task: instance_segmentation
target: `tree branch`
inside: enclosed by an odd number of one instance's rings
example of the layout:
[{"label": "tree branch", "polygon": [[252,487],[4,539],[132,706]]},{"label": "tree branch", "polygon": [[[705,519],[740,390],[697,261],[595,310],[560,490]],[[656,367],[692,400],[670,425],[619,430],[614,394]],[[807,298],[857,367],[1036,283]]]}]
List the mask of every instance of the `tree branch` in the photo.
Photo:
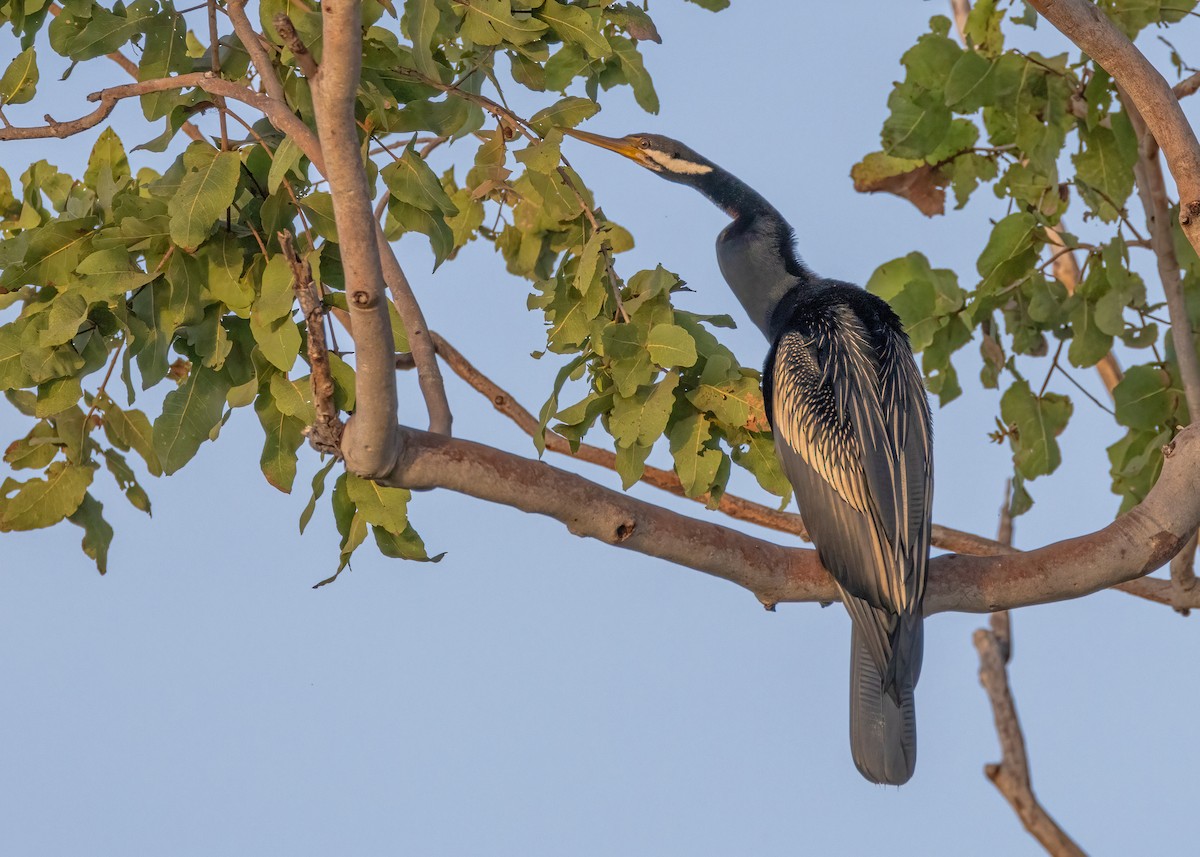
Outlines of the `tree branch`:
[{"label": "tree branch", "polygon": [[405,329],[418,376],[418,382],[428,410],[430,432],[438,434],[451,435],[452,415],[436,353],[436,348],[420,305],[401,266],[377,219],[373,218],[376,231],[376,240],[381,250],[381,260],[384,279]]},{"label": "tree branch", "polygon": [[319,70],[316,62],[296,30],[294,25],[289,16],[283,13],[277,13],[272,20],[277,32],[287,48],[292,51],[298,65],[305,76],[312,81],[317,75]]},{"label": "tree branch", "polygon": [[322,4],[324,63],[313,85],[318,134],[333,202],[347,290],[347,301],[355,333],[357,410],[346,425],[342,449],[349,471],[371,479],[392,470],[399,450],[398,404],[394,368],[393,340],[381,264],[381,251],[371,207],[372,197],[363,164],[354,112],[362,61],[361,8],[358,2]]},{"label": "tree branch", "polygon": [[[482,372],[436,332],[430,332],[437,353],[458,376],[492,403],[496,410],[510,419],[530,437],[535,437],[540,429],[539,421],[512,396]],[[805,541],[810,541],[806,528],[800,515],[725,493],[715,510],[732,518],[766,528],[795,535]],[[1002,543],[935,523],[932,528],[931,544],[941,549],[966,554],[981,556],[1018,552]],[[613,452],[584,442],[573,448],[570,441],[549,429],[545,433],[545,446],[548,450],[615,471],[617,458]],[[707,505],[710,499],[709,493],[688,498],[676,473],[647,465],[640,481],[677,496]],[[410,355],[398,355],[396,368],[407,369],[413,365]]]},{"label": "tree branch", "polygon": [[[138,81],[140,75],[140,70],[136,64],[119,51],[115,51],[105,55],[112,61],[125,71],[131,77]],[[206,138],[195,124],[186,120],[179,128],[193,141],[202,141]],[[57,3],[50,3],[49,10],[51,14],[56,17],[63,11],[61,6]]]},{"label": "tree branch", "polygon": [[1002,644],[996,632],[981,628],[975,631],[974,642],[980,657],[979,677],[991,703],[1002,754],[1002,762],[985,765],[985,774],[1008,801],[1029,833],[1054,857],[1086,857],[1085,853],[1057,824],[1039,803],[1032,788],[1024,740],[1008,680]]},{"label": "tree branch", "polygon": [[[443,488],[562,521],[571,532],[661,558],[729,580],[751,590],[767,607],[783,601],[837,601],[837,590],[811,550],[785,548],[709,522],[689,518],[601,486],[575,474],[487,446],[402,428],[401,447],[393,470],[377,480],[383,484],[414,489]],[[1160,479],[1142,503],[1099,531],[1024,553],[987,557],[952,555],[931,559],[925,604],[928,614],[944,611],[986,612],[1080,597],[1150,573],[1173,557],[1200,522],[1200,493],[1193,491],[1193,476],[1200,464],[1200,428],[1186,427],[1164,450],[1166,458]]]},{"label": "tree branch", "polygon": [[253,27],[246,14],[245,8],[247,0],[227,0],[227,12],[235,33],[247,51],[259,75],[268,97],[287,105],[286,93],[274,67],[274,62],[263,45],[263,38]]},{"label": "tree branch", "polygon": [[1191,244],[1200,252],[1200,146],[1172,88],[1148,60],[1106,16],[1100,9],[1085,0],[1029,0],[1034,8],[1110,74],[1144,118],[1151,133],[1162,149],[1180,192],[1181,210],[1180,223]]},{"label": "tree branch", "polygon": [[[1025,828],[1052,855],[1080,855],[1084,854],[1040,805],[1033,791],[1026,747],[1009,682],[1007,668],[1012,656],[1011,613],[1005,609],[989,616],[989,628],[976,630],[973,639],[980,657],[980,682],[988,693],[1002,753],[1001,762],[985,765],[985,774],[1012,806]],[[1010,503],[1012,482],[1006,482],[997,540],[1011,548],[1013,537],[1013,522]]]},{"label": "tree branch", "polygon": [[195,72],[187,74],[121,85],[109,88],[90,94],[86,99],[91,102],[100,102],[99,106],[91,113],[77,119],[64,122],[57,121],[48,114],[44,116],[45,126],[24,127],[12,126],[0,128],[0,141],[55,138],[63,139],[96,126],[107,117],[121,100],[155,92],[201,85],[211,78],[211,72]]},{"label": "tree branch", "polygon": [[1195,339],[1185,301],[1178,258],[1175,251],[1173,231],[1169,218],[1170,203],[1158,155],[1159,148],[1138,108],[1122,89],[1121,96],[1138,140],[1138,160],[1135,166],[1136,185],[1145,213],[1152,249],[1155,255],[1160,278],[1168,308],[1177,361],[1189,413],[1193,422],[1200,414],[1200,362],[1197,358]]},{"label": "tree branch", "polygon": [[339,455],[344,427],[334,403],[334,384],[326,347],[324,323],[324,308],[313,280],[310,266],[297,255],[291,233],[285,230],[278,233],[278,240],[293,275],[293,287],[305,317],[307,329],[307,348],[311,370],[310,380],[316,417],[314,424],[306,431],[311,445],[320,452]]}]

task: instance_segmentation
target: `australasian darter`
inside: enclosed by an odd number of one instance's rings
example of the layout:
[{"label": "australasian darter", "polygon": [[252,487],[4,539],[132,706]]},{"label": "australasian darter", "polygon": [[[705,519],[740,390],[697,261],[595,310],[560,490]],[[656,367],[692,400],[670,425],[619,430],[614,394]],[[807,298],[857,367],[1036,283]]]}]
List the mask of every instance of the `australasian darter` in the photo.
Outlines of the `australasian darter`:
[{"label": "australasian darter", "polygon": [[793,230],[776,209],[748,185],[683,144],[656,134],[635,134],[616,139],[572,130],[571,136],[623,155],[666,179],[695,188],[733,218],[717,237],[716,251],[720,270],[749,316],[771,342],[763,370],[763,393],[778,455],[820,559],[836,581],[852,620],[850,711],[851,752],[858,770],[872,782],[900,785],[912,777],[916,756],[914,693],[922,661],[922,602],[928,561],[932,491],[931,418],[922,380],[901,322],[886,302],[854,285],[814,275],[795,255]]}]

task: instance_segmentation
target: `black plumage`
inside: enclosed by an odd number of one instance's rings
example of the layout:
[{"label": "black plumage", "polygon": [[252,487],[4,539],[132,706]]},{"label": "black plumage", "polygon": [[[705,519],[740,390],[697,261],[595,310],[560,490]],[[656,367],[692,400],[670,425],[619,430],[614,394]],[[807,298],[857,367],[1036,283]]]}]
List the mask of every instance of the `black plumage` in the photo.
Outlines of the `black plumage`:
[{"label": "black plumage", "polygon": [[923,384],[901,323],[887,303],[851,284],[816,276],[796,257],[792,229],[774,207],[748,185],[680,143],[658,135],[638,134],[618,139],[572,131],[576,137],[627,156],[665,178],[694,187],[734,218],[717,239],[717,257],[723,276],[770,343],[763,374],[763,392],[777,452],[821,560],[837,582],[852,622],[850,747],[857,767],[866,778],[878,783],[901,784],[911,777],[917,754],[913,694],[922,662],[922,601],[928,561],[932,491],[931,417]]}]

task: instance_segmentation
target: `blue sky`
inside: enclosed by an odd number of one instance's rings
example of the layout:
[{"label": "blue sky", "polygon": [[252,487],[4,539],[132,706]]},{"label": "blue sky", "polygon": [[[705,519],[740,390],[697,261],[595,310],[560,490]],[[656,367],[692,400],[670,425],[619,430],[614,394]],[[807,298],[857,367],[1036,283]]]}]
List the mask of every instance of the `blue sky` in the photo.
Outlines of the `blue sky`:
[{"label": "blue sky", "polygon": [[[440,565],[402,564],[363,548],[336,585],[310,589],[337,565],[337,537],[324,504],[303,538],[296,529],[317,457],[304,450],[295,495],[282,496],[260,476],[258,420],[242,410],[182,473],[147,483],[154,519],[130,509],[115,491],[100,497],[117,532],[104,579],[79,550],[77,528],[5,536],[0,554],[0,671],[6,740],[0,741],[0,852],[15,854],[225,853],[486,855],[737,854],[1041,854],[981,771],[999,752],[970,637],[984,617],[943,614],[930,619],[918,703],[920,758],[914,781],[899,790],[868,785],[854,770],[847,747],[848,621],[841,608],[788,604],[769,614],[745,591],[695,572],[570,536],[559,524],[439,491],[417,496],[411,515]],[[646,129],[680,138],[764,192],[795,225],[800,254],[818,273],[863,283],[878,264],[916,249],[972,285],[975,259],[1001,206],[985,189],[966,211],[930,220],[899,198],[855,194],[848,168],[875,147],[900,55],[946,5],[938,2],[809,4],[743,1],[717,16],[677,1],[652,6],[665,44],[645,49],[664,109],[647,117],[624,91],[609,93],[588,128],[613,135]],[[1070,834],[1095,854],[1183,852],[1197,760],[1190,737],[1200,696],[1177,659],[1195,645],[1194,621],[1118,593],[1017,612],[1011,673],[1040,798]],[[558,364],[527,357],[545,343],[540,319],[524,310],[528,284],[509,277],[491,249],[476,243],[436,272],[421,236],[400,242],[400,255],[433,326],[533,411],[543,402]],[[611,217],[634,231],[639,246],[618,262],[625,273],[660,262],[688,280],[687,309],[732,313],[740,325],[726,339],[748,366],[759,362],[766,347],[720,279],[711,247],[725,216],[690,190],[664,182],[612,155],[567,143],[567,153]],[[1010,455],[986,438],[999,407],[995,393],[977,390],[978,359],[970,346],[957,363],[967,395],[935,414],[937,522],[992,535]],[[1051,384],[1076,402],[1060,472],[1031,486],[1037,505],[1016,527],[1023,548],[1100,528],[1116,513],[1104,449],[1120,435],[1108,417],[1058,380]],[[457,434],[533,456],[531,442],[463,384],[449,380]],[[95,62],[58,87],[43,69],[44,96],[12,122],[85,113],[81,93],[121,77]],[[0,163],[16,178],[33,157],[79,172],[95,134],[0,148]],[[153,136],[129,104],[115,115],[128,147]],[[412,378],[401,378],[401,418],[424,424]],[[1029,39],[1048,54],[1067,47],[1046,25]],[[639,487],[633,493],[700,516],[697,507]],[[16,436],[20,417],[2,409],[0,436]],[[514,106],[530,114],[544,102],[517,96]],[[0,60],[16,52],[9,33],[0,36]],[[615,486],[614,475],[580,466],[590,477]],[[1179,45],[1197,33],[1190,20],[1174,36]],[[1089,372],[1075,373],[1092,391],[1103,392]],[[1153,266],[1140,263],[1154,295]]]}]

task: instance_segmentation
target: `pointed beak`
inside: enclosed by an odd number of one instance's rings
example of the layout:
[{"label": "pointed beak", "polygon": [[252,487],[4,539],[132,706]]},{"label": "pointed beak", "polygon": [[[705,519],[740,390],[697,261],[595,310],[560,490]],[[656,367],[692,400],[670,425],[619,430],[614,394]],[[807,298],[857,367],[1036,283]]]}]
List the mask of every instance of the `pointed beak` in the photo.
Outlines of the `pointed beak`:
[{"label": "pointed beak", "polygon": [[629,138],[614,138],[572,129],[565,129],[565,134],[598,147],[620,154],[644,166],[648,166],[648,160],[642,150]]}]

